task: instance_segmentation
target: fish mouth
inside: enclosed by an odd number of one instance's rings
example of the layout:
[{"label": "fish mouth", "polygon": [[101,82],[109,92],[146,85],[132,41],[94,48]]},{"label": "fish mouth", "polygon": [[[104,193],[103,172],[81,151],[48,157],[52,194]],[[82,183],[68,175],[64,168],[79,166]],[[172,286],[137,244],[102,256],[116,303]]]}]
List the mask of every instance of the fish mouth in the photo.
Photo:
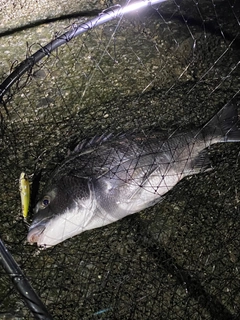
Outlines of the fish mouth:
[{"label": "fish mouth", "polygon": [[29,231],[27,237],[27,241],[32,244],[34,243],[38,243],[40,237],[44,230],[45,230],[46,226],[41,224],[39,225],[33,226]]}]

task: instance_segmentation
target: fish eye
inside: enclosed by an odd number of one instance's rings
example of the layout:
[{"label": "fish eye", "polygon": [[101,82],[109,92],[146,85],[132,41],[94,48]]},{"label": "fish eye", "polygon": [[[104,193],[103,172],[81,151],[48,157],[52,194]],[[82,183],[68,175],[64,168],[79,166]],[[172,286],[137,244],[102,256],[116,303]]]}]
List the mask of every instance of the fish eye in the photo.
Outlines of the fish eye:
[{"label": "fish eye", "polygon": [[46,208],[50,203],[50,198],[46,196],[45,196],[42,201],[41,204],[42,209]]}]

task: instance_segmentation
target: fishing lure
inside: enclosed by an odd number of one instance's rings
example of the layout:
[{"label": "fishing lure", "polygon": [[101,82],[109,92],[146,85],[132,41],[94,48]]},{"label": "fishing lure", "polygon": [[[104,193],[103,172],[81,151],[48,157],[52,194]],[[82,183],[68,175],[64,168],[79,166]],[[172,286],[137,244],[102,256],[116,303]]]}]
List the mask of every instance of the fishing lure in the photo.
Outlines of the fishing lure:
[{"label": "fishing lure", "polygon": [[22,172],[20,175],[19,184],[19,188],[21,199],[22,214],[25,220],[26,219],[27,219],[29,209],[30,199],[30,185],[28,177],[26,173]]}]

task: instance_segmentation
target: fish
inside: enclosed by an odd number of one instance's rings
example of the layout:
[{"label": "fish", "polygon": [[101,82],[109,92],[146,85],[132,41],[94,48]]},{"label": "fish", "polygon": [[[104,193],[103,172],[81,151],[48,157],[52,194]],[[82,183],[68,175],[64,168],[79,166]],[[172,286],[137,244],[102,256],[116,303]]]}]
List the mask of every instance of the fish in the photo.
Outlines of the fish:
[{"label": "fish", "polygon": [[22,172],[20,175],[19,182],[19,189],[20,193],[21,201],[22,214],[24,218],[24,220],[26,220],[28,216],[29,207],[30,203],[30,185],[28,177],[26,173]]},{"label": "fish", "polygon": [[35,205],[33,219],[27,237],[28,243],[36,243],[39,248],[48,248],[56,245],[67,239],[80,234],[84,231],[105,226],[151,206],[162,200],[165,194],[173,188],[184,177],[203,172],[212,168],[208,153],[208,149],[212,144],[230,142],[240,142],[240,135],[238,109],[237,104],[228,103],[202,127],[194,127],[189,130],[181,130],[168,134],[162,130],[150,131],[149,135],[143,131],[139,132],[125,133],[115,135],[107,134],[80,142],[75,148],[52,173],[41,198]]}]

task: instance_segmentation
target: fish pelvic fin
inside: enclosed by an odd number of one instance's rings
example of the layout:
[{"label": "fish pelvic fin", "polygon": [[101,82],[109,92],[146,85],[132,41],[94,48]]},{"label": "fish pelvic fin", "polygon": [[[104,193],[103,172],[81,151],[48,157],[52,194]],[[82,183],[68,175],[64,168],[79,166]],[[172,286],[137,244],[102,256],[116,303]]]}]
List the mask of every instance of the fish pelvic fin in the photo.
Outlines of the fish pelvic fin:
[{"label": "fish pelvic fin", "polygon": [[211,140],[217,140],[210,142],[210,144],[218,142],[240,142],[240,131],[239,122],[238,107],[238,103],[230,102],[223,107],[210,121],[206,123],[202,130],[202,134],[206,137]]}]

